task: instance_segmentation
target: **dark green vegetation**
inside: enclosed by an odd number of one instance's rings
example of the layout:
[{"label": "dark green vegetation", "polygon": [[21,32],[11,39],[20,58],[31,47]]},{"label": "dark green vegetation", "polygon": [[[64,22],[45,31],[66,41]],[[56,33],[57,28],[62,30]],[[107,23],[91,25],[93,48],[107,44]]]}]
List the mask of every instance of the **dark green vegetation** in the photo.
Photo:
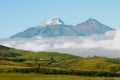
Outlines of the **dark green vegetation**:
[{"label": "dark green vegetation", "polygon": [[118,58],[112,58],[100,57],[96,56],[85,58],[75,56],[63,53],[51,52],[35,52],[19,50],[6,47],[2,46],[0,46],[0,72],[2,73],[6,72],[8,73],[12,72],[31,73],[37,73],[48,74],[52,74],[57,75],[55,74],[68,75],[74,75],[91,76],[107,76],[116,77],[120,76],[120,59]]}]

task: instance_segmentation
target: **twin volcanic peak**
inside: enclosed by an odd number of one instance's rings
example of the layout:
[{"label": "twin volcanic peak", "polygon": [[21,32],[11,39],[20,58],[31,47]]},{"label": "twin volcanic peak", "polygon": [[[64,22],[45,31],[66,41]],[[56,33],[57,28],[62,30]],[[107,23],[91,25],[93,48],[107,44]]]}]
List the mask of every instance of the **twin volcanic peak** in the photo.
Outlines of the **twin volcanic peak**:
[{"label": "twin volcanic peak", "polygon": [[20,32],[10,37],[11,38],[31,38],[36,36],[47,37],[52,37],[67,36],[87,36],[95,34],[102,34],[108,31],[113,30],[112,28],[103,24],[96,20],[91,18],[86,21],[76,25],[75,26],[71,25],[66,25],[59,17],[55,17],[53,18],[48,20],[41,23],[39,26],[31,27],[26,30],[22,32]]}]

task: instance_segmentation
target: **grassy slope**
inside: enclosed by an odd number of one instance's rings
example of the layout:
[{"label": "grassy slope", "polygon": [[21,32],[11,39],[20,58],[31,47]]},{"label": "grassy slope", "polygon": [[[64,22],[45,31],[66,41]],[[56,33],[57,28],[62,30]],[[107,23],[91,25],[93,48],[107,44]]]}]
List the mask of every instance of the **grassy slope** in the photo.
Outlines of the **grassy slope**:
[{"label": "grassy slope", "polygon": [[[4,64],[0,62],[1,63],[0,66],[4,67],[4,66],[6,67],[7,65],[9,69],[10,65],[11,67],[15,66],[19,67],[17,66],[22,67],[26,67],[26,64],[24,63],[30,63],[34,64],[35,62],[34,60],[32,61],[26,59],[34,59],[38,58],[36,59],[50,60],[50,58],[53,58],[59,62],[55,62],[49,65],[49,67],[60,68],[66,69],[79,70],[92,70],[93,72],[93,70],[97,71],[95,70],[100,71],[110,71],[112,67],[113,71],[119,71],[120,73],[120,59],[114,59],[102,57],[96,57],[82,58],[75,56],[67,54],[54,52],[34,52],[28,51],[18,50],[2,46],[0,46],[0,52],[1,50],[0,55],[2,53],[3,55],[4,53],[4,52],[8,54],[14,56],[12,57],[6,56],[9,58],[22,59],[20,58],[25,59],[27,60],[24,62],[17,62],[7,61],[3,63],[7,63],[5,64]],[[10,53],[14,53],[15,54],[10,54]],[[18,54],[15,56],[13,55]]]},{"label": "grassy slope", "polygon": [[59,59],[65,59],[76,58],[78,56],[75,56],[63,53],[53,52],[31,52],[29,53],[24,55],[17,58],[31,59],[42,59],[49,60],[50,58]]},{"label": "grassy slope", "polygon": [[0,60],[0,69],[4,69],[5,70],[11,68],[27,68],[29,66],[25,64],[26,63],[18,62],[8,61],[4,60]]},{"label": "grassy slope", "polygon": [[[56,60],[69,59],[73,59],[78,57],[76,56],[75,56],[63,53],[53,52],[30,52],[30,53],[22,55],[22,56],[17,57],[17,58],[28,59],[33,59],[46,60],[51,60],[49,59],[54,58]],[[34,65],[35,64],[35,60],[28,60],[26,61],[25,62],[25,63],[29,63]],[[45,66],[48,62],[44,62],[45,61],[40,62],[39,60],[39,63],[42,63],[44,66],[44,63],[45,63]]]},{"label": "grassy slope", "polygon": [[110,71],[112,67],[113,68],[116,68],[116,70],[120,71],[120,64],[112,62],[113,61],[108,61],[107,58],[103,57],[91,57],[89,58],[78,58],[74,59],[64,60],[51,64],[50,67],[55,67],[68,69],[75,70],[86,70],[95,71],[93,70],[98,71]]},{"label": "grassy slope", "polygon": [[[2,46],[0,46],[0,54],[10,54],[5,57],[7,57],[11,56],[12,58],[16,58],[20,59],[18,58],[31,59],[37,59],[35,58],[40,59],[46,59],[46,60],[51,58],[58,59],[66,59],[75,58],[78,56],[75,56],[63,53],[53,52],[35,52],[20,50],[14,49]],[[14,56],[15,55],[17,56]]]},{"label": "grassy slope", "polygon": [[91,77],[77,76],[63,75],[50,75],[36,74],[29,74],[23,73],[25,74],[19,73],[12,73],[6,74],[8,73],[2,73],[4,74],[0,74],[0,80],[120,80],[120,78],[118,77],[113,77],[115,78],[111,77],[105,77],[107,78],[103,77]]},{"label": "grassy slope", "polygon": [[3,46],[0,46],[0,57],[2,57],[4,59],[3,55],[4,56],[5,54],[5,58],[12,59],[24,59],[26,60],[22,62],[18,62],[8,61],[0,60],[0,64],[1,62],[0,67],[1,68],[10,68],[14,67],[12,68],[17,67],[26,67],[26,64],[24,63],[30,63],[34,65],[35,64],[35,60],[27,60],[30,59],[36,59],[47,60],[51,60],[49,59],[54,58],[56,60],[66,59],[77,58],[77,56],[75,56],[63,53],[53,52],[33,52],[29,51],[19,50]]}]

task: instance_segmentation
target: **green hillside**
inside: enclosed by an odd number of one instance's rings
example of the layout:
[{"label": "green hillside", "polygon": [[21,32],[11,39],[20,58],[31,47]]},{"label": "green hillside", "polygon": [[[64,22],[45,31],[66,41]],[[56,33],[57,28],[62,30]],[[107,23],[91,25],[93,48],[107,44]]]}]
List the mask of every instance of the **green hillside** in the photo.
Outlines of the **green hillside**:
[{"label": "green hillside", "polygon": [[0,50],[7,50],[11,48],[0,45]]},{"label": "green hillside", "polygon": [[120,63],[119,64],[117,63],[116,62],[120,61],[120,59],[117,59],[108,58],[104,57],[100,57],[94,56],[95,57],[83,58],[78,58],[74,59],[64,60],[51,64],[50,67],[54,67],[66,69],[71,70],[76,70],[91,71],[109,71],[116,72],[120,72]]},{"label": "green hillside", "polygon": [[41,59],[41,60],[45,59],[46,60],[51,58],[58,59],[66,59],[77,58],[77,56],[75,56],[63,53],[53,52],[30,52],[28,53],[23,55],[17,58],[31,59]]},{"label": "green hillside", "polygon": [[[47,62],[45,61],[41,61],[43,62],[39,61],[39,63],[45,64],[43,63],[47,64],[50,62],[48,61],[52,59],[51,58],[57,61],[59,60],[63,60],[70,59],[78,58],[79,57],[75,56],[63,53],[53,52],[33,52],[29,51],[19,50],[3,46],[0,45],[0,64],[1,62],[0,66],[4,66],[2,67],[6,66],[4,67],[8,66],[8,69],[11,65],[11,67],[16,66],[20,66],[17,64],[22,64],[20,63],[24,64],[23,67],[26,67],[26,65],[30,66],[28,64],[32,65],[36,65],[36,62],[34,61],[39,60],[48,60]],[[4,65],[3,63],[4,61]],[[14,62],[14,66],[13,64]]]},{"label": "green hillside", "polygon": [[27,51],[19,50],[7,47],[0,45],[0,58],[3,57],[3,58],[6,57],[14,57],[21,56],[26,53],[29,53],[29,51]]},{"label": "green hillside", "polygon": [[20,58],[25,59],[48,59],[52,58],[57,59],[66,59],[75,58],[78,56],[75,56],[63,53],[53,52],[33,52],[29,51],[19,50],[11,48],[10,48],[3,46],[0,45],[0,57],[8,57],[20,59],[18,58],[22,59]]},{"label": "green hillside", "polygon": [[82,71],[97,71],[99,74],[99,71],[105,72],[120,73],[120,59],[118,58],[112,58],[100,57],[96,56],[90,57],[85,58],[72,55],[63,53],[53,52],[36,52],[20,50],[15,49],[6,47],[4,46],[0,46],[0,72],[1,70],[3,71],[7,71],[8,69],[12,69],[17,68],[14,70],[18,70],[19,72],[18,68],[21,69],[19,68],[24,68],[26,69],[23,69],[23,71],[25,70],[25,72],[27,68],[28,71],[29,69],[32,70],[34,70],[30,68],[40,68],[38,67],[44,68],[41,70],[46,70],[46,68],[51,71],[52,69],[54,72],[54,69],[60,69],[56,71],[60,72],[61,70],[65,70],[69,71],[73,70]]}]

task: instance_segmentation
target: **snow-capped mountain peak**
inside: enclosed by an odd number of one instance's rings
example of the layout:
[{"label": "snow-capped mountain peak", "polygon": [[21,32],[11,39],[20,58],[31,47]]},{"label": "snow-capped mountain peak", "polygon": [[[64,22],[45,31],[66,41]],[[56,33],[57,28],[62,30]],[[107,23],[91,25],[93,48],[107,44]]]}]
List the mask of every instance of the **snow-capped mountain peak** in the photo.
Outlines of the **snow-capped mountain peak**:
[{"label": "snow-capped mountain peak", "polygon": [[62,25],[63,24],[64,26],[64,23],[60,18],[56,16],[57,17],[54,17],[48,20],[41,23],[40,26],[41,26],[54,25]]},{"label": "snow-capped mountain peak", "polygon": [[80,23],[74,26],[75,25],[68,25],[64,24],[64,22],[57,17],[55,17],[47,21],[43,22],[37,26],[33,27],[31,27],[22,32],[16,34],[10,37],[13,38],[30,38],[38,36],[45,37],[53,37],[68,36],[88,36],[96,34],[102,34],[108,31],[113,30],[115,30],[110,27],[105,25],[98,21],[94,19],[90,19],[85,21],[85,22]]}]

